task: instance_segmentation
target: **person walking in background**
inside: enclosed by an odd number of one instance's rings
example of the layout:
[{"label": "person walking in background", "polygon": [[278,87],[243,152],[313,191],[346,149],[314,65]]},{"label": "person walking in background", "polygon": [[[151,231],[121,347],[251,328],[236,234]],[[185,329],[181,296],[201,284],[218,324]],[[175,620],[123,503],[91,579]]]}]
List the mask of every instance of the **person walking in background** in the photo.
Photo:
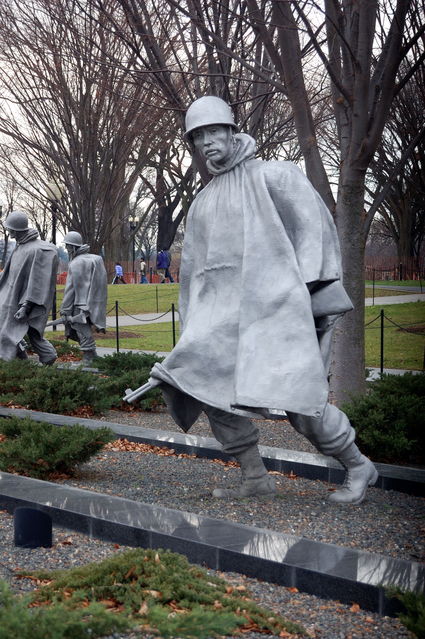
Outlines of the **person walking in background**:
[{"label": "person walking in background", "polygon": [[141,258],[140,265],[140,282],[141,284],[148,283],[147,277],[146,276],[146,263],[144,260],[144,258]]},{"label": "person walking in background", "polygon": [[174,280],[170,273],[169,268],[171,261],[169,252],[165,249],[161,249],[157,255],[157,272],[160,278],[160,283],[165,283],[167,278],[169,279],[170,283],[174,283]]},{"label": "person walking in background", "polygon": [[171,256],[169,251],[163,251],[166,253],[167,259],[167,266],[165,270],[165,278],[168,278],[170,283],[174,283],[174,280],[169,269],[170,269],[171,261]]},{"label": "person walking in background", "polygon": [[115,275],[113,279],[112,284],[118,284],[121,282],[122,284],[126,284],[126,283],[123,276],[123,270],[121,264],[118,262],[116,262],[115,267]]}]

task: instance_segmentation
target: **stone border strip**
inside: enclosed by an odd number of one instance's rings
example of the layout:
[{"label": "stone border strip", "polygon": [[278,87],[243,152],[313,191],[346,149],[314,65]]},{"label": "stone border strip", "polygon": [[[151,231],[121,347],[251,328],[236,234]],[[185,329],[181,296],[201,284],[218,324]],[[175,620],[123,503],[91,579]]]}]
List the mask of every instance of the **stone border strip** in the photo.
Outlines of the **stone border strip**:
[{"label": "stone border strip", "polygon": [[[229,460],[229,456],[221,451],[220,446],[214,438],[203,437],[171,431],[163,431],[92,419],[78,418],[23,409],[13,409],[0,406],[0,417],[14,416],[31,418],[37,421],[48,422],[59,426],[81,424],[91,429],[109,427],[120,437],[136,442],[172,448],[178,453],[195,454],[202,458]],[[267,469],[287,473],[292,472],[299,476],[339,484],[343,482],[345,473],[337,461],[323,455],[270,447],[260,446],[260,451]],[[425,496],[425,470],[386,464],[376,463],[375,465],[379,473],[379,479],[375,486],[385,490],[395,490],[418,496]]]},{"label": "stone border strip", "polygon": [[325,599],[335,599],[347,604],[357,602],[361,608],[392,616],[401,609],[397,600],[386,598],[384,586],[392,584],[408,590],[423,591],[425,583],[425,565],[310,540],[303,538],[153,505],[7,473],[0,473],[0,506],[12,513],[17,506],[28,506],[47,512],[52,518],[54,524],[106,540],[135,547],[166,548],[185,555],[191,561],[225,572],[233,571],[312,594]]}]

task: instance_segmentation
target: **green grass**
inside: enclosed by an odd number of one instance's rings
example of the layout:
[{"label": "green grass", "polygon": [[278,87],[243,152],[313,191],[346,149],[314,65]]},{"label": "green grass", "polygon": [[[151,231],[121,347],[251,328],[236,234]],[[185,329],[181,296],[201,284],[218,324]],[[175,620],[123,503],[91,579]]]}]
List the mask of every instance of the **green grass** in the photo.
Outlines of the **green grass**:
[{"label": "green grass", "polygon": [[[149,312],[160,313],[170,310],[172,302],[178,307],[179,284],[149,285],[129,285],[108,285],[108,310],[114,306],[114,299],[118,300],[120,307],[130,314]],[[385,368],[400,368],[410,370],[422,370],[424,354],[424,334],[410,334],[399,330],[386,319],[384,338]],[[171,321],[166,323],[147,323],[121,327],[119,344],[121,349],[145,350],[157,352],[170,351],[173,345]],[[366,324],[379,315],[382,307],[386,316],[399,325],[425,323],[425,302],[366,307]],[[366,330],[366,366],[375,367],[380,365],[380,324],[378,320]],[[97,337],[97,346],[116,347],[115,329],[109,328],[105,338]],[[386,284],[417,285],[419,282],[386,282]],[[176,340],[179,334],[179,325],[176,321]],[[375,296],[379,296],[382,292],[375,288]],[[56,337],[64,334],[60,331],[56,331]],[[391,292],[381,291],[386,295]],[[115,315],[113,310],[109,315]]]},{"label": "green grass", "polygon": [[[119,336],[119,345],[120,349],[144,350],[157,352],[162,351],[166,352],[171,351],[173,347],[172,322],[166,322],[162,323],[149,323],[134,325],[120,327]],[[98,347],[105,347],[116,348],[116,335],[115,328],[108,328],[105,337],[98,335],[94,335]],[[57,333],[49,332],[44,333],[47,339],[62,339],[64,335],[64,331],[56,331]],[[179,323],[176,321],[176,341],[178,340],[179,332]],[[73,344],[76,342],[69,342]]]},{"label": "green grass", "polygon": [[[379,286],[380,287],[392,286],[409,287],[420,287],[421,281],[419,280],[375,280],[375,287]],[[365,280],[365,285],[373,285],[373,280]],[[425,290],[425,278],[422,280],[422,286]]]},{"label": "green grass", "polygon": [[380,313],[382,308],[385,316],[384,325],[384,367],[389,368],[412,370],[422,370],[423,366],[425,341],[424,334],[413,334],[404,332],[392,323],[408,328],[414,326],[425,325],[425,302],[420,302],[402,304],[366,307],[365,322],[367,324],[376,318],[376,321],[365,328],[366,348],[366,367],[375,367],[380,366],[380,346],[381,332]]},{"label": "green grass", "polygon": [[[177,308],[179,289],[179,284],[148,285],[132,284],[125,285],[108,285],[108,294],[107,307],[108,315],[115,315],[115,303],[117,300],[120,307],[119,314],[130,313],[128,314],[143,313],[157,313],[165,312],[171,309],[172,302]],[[58,286],[57,291],[57,308],[59,309],[62,301],[64,288],[63,286]]]},{"label": "green grass", "polygon": [[[386,296],[385,297],[391,296],[408,295],[412,293],[409,291],[388,289],[384,287],[379,289],[375,284],[374,297]],[[365,298],[373,298],[373,289],[367,288],[365,291]]]}]

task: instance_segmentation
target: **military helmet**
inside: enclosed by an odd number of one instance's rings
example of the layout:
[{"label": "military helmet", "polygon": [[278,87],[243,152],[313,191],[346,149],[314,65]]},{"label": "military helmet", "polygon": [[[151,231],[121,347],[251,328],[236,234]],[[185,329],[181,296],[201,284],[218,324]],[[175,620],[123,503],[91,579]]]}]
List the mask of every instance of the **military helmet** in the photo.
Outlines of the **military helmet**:
[{"label": "military helmet", "polygon": [[64,240],[63,240],[65,244],[67,244],[75,246],[82,246],[83,243],[81,234],[75,231],[70,231],[65,235]]},{"label": "military helmet", "polygon": [[18,231],[24,231],[28,230],[28,217],[24,212],[20,211],[12,211],[7,217],[4,224],[6,228],[11,230]]},{"label": "military helmet", "polygon": [[192,103],[186,112],[185,125],[186,130],[185,137],[188,137],[191,132],[196,129],[205,126],[214,125],[228,125],[237,130],[232,111],[230,107],[225,101],[218,97],[214,96],[203,96]]}]

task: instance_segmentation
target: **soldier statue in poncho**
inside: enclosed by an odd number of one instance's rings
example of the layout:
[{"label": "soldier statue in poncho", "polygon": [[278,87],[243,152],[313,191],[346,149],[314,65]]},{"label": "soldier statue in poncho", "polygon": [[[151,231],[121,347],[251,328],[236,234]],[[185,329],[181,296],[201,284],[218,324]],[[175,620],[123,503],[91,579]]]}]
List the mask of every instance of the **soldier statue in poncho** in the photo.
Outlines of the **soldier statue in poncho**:
[{"label": "soldier statue in poncho", "polygon": [[65,326],[65,333],[66,337],[78,342],[83,354],[82,364],[89,366],[96,355],[96,345],[93,330],[105,333],[106,321],[107,287],[107,274],[102,257],[91,253],[89,245],[83,243],[81,234],[75,231],[71,231],[64,236],[64,242],[70,259],[64,295],[60,310],[60,314]]},{"label": "soldier statue in poncho", "polygon": [[16,246],[8,260],[0,277],[0,358],[4,360],[27,359],[25,336],[42,364],[51,366],[57,357],[55,348],[43,335],[54,298],[58,263],[58,251],[53,244],[39,239],[37,231],[28,227],[28,217],[23,211],[12,211],[5,220],[5,226],[11,236],[16,242]]},{"label": "soldier statue in poncho", "polygon": [[[240,497],[275,493],[275,483],[265,468],[258,450],[258,430],[247,415],[276,418],[285,413],[293,427],[310,440],[321,453],[335,457],[347,470],[345,484],[329,496],[330,501],[341,503],[361,503],[368,485],[375,484],[378,475],[374,466],[359,450],[354,442],[355,433],[344,413],[328,402],[328,375],[332,330],[336,320],[353,307],[342,285],[339,242],[331,214],[304,174],[291,162],[266,162],[255,159],[255,141],[248,135],[237,132],[230,107],[218,97],[206,96],[195,101],[186,113],[186,137],[205,159],[208,170],[214,177],[196,197],[188,214],[180,274],[181,287],[180,296],[181,338],[171,353],[151,370],[150,386],[161,385],[171,415],[186,432],[203,410],[208,416],[214,435],[226,452],[234,456],[241,465],[242,483],[238,487],[214,489],[215,497]],[[264,277],[257,264],[260,257],[266,258],[274,277]]]}]

